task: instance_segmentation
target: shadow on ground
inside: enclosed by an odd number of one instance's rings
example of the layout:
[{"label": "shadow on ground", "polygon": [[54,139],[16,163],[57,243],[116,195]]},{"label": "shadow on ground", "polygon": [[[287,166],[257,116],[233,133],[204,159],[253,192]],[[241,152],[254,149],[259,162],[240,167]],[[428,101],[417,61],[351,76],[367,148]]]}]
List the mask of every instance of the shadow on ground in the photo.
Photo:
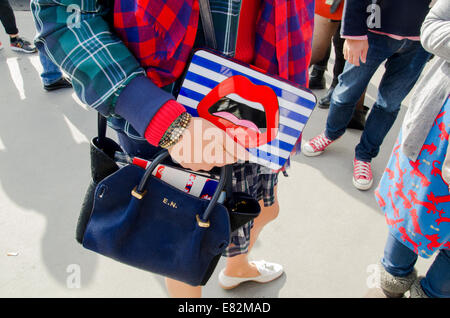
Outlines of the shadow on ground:
[{"label": "shadow on ground", "polygon": [[[3,143],[4,149],[0,150],[0,182],[4,191],[12,201],[25,210],[41,214],[46,220],[46,229],[42,239],[42,260],[50,273],[60,284],[65,284],[67,276],[66,267],[71,264],[79,264],[83,270],[83,283],[89,283],[97,262],[96,258],[84,252],[74,240],[75,230],[79,209],[89,179],[89,149],[87,141],[81,141],[79,134],[77,142],[68,124],[69,120],[81,134],[92,136],[96,122],[95,114],[84,110],[72,101],[69,90],[46,93],[42,88],[39,76],[31,63],[28,55],[10,55],[6,53],[0,54],[0,73],[3,74],[0,102],[2,106],[2,115],[0,121],[0,137]],[[6,62],[7,57],[16,61],[23,77],[24,100],[18,94]]]}]

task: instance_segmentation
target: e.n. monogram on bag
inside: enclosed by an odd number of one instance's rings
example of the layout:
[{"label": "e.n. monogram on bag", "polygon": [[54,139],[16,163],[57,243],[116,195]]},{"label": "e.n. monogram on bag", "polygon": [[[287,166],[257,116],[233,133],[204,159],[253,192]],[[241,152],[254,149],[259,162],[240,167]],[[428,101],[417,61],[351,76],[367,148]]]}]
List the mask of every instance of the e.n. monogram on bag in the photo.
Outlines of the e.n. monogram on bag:
[{"label": "e.n. monogram on bag", "polygon": [[162,202],[166,205],[176,209],[178,208],[177,203],[168,199],[169,198],[163,198]]}]

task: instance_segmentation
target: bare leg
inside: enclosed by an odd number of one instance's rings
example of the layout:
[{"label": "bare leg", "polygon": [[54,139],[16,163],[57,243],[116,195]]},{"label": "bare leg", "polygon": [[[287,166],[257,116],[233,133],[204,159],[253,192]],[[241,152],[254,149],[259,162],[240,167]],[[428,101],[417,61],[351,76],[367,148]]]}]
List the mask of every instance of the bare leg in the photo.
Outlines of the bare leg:
[{"label": "bare leg", "polygon": [[[275,201],[273,205],[269,207],[264,207],[263,201],[260,201],[261,211],[260,215],[254,220],[254,225],[250,233],[249,251],[250,251],[264,226],[277,217],[279,210],[279,206],[276,193],[277,193],[277,188],[275,185],[274,189],[275,197]],[[248,258],[248,253],[227,258],[227,265],[224,274],[235,277],[255,277],[260,274],[256,268],[256,267],[249,263]],[[167,289],[171,298],[200,298],[202,295],[202,286],[193,286],[168,278],[165,279]]]},{"label": "bare leg", "polygon": [[[250,251],[257,239],[260,233],[264,226],[273,220],[278,216],[279,206],[276,193],[277,193],[277,185],[274,188],[275,197],[275,201],[273,205],[268,207],[264,207],[263,201],[260,201],[261,211],[260,215],[254,220],[254,225],[250,232],[250,240],[248,252]],[[227,264],[224,273],[225,275],[235,277],[256,277],[260,274],[254,265],[250,264],[248,258],[248,253],[246,254],[242,254],[232,257],[227,257]]]},{"label": "bare leg", "polygon": [[192,286],[185,283],[168,278],[165,279],[167,289],[170,297],[175,298],[201,298],[202,294],[202,287],[200,286]]}]

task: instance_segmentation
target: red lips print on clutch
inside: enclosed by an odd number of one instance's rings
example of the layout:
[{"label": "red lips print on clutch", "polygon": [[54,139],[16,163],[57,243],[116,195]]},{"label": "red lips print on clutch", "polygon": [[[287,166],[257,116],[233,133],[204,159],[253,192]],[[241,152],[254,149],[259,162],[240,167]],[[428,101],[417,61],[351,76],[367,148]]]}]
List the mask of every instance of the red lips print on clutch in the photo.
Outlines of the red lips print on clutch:
[{"label": "red lips print on clutch", "polygon": [[209,121],[226,132],[237,142],[246,148],[254,148],[272,141],[277,135],[279,123],[278,99],[274,91],[268,86],[254,84],[246,77],[239,75],[235,75],[221,82],[206,95],[199,103],[197,109],[199,116]]}]

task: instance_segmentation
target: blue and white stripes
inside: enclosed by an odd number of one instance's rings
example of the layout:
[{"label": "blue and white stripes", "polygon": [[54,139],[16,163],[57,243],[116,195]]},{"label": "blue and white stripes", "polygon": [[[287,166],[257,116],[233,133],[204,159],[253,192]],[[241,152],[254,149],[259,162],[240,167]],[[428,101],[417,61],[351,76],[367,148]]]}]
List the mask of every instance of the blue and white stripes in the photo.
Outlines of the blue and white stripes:
[{"label": "blue and white stripes", "polygon": [[[200,101],[215,87],[224,80],[234,75],[243,75],[257,85],[266,85],[273,89],[278,98],[279,108],[279,129],[276,138],[269,143],[255,148],[248,149],[251,155],[251,161],[276,170],[280,169],[288,158],[316,104],[316,98],[313,93],[299,88],[288,83],[269,76],[204,50],[199,50],[194,54],[178,96],[177,101],[183,105],[194,116],[199,116],[196,110]],[[260,110],[264,110],[259,103],[250,103],[246,101],[246,105]],[[233,99],[240,99],[236,95]]]}]

